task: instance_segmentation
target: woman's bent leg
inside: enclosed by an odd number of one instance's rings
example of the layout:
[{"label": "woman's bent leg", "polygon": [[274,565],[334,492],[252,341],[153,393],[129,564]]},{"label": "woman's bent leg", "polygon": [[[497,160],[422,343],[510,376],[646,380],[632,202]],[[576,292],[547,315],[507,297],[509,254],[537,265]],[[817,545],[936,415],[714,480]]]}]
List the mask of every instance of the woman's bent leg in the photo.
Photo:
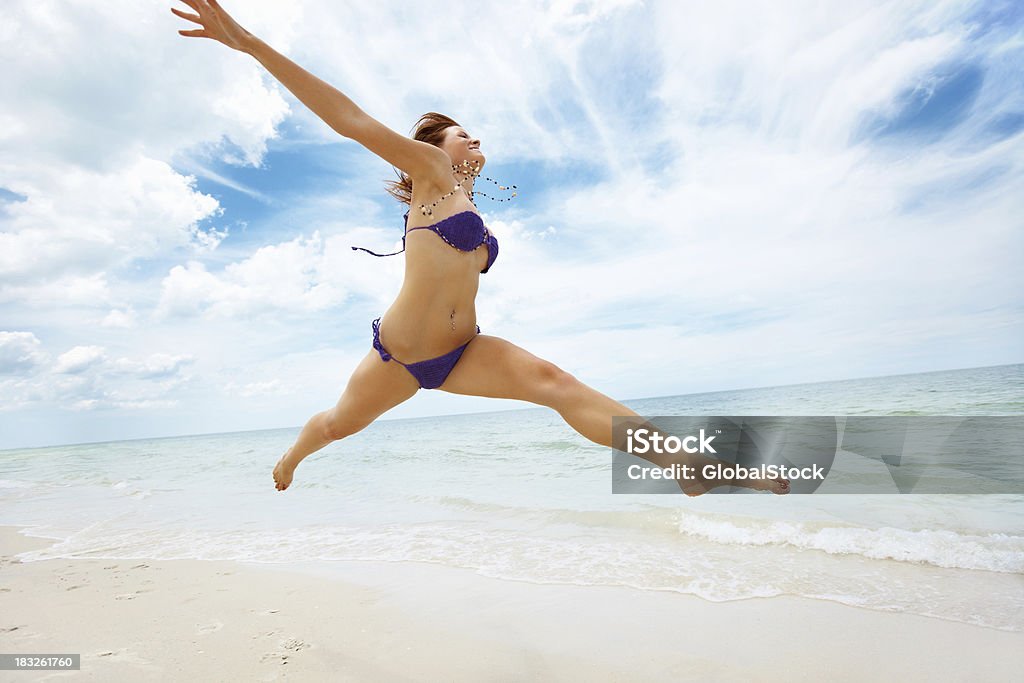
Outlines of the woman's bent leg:
[{"label": "woman's bent leg", "polygon": [[360,431],[382,414],[413,396],[420,387],[416,381],[403,366],[397,363],[383,361],[376,350],[371,350],[360,363],[350,378],[342,395],[334,407],[316,414],[307,421],[295,442],[281,458],[273,472],[277,490],[284,490],[290,485],[295,467],[307,456],[321,449],[330,443]]}]

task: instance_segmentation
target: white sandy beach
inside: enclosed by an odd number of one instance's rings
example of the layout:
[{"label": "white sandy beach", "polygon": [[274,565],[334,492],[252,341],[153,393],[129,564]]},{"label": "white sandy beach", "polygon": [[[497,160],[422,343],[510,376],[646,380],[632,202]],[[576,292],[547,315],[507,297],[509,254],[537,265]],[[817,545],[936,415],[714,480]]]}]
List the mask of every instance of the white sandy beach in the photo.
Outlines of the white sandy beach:
[{"label": "white sandy beach", "polygon": [[81,653],[81,672],[5,671],[2,680],[201,681],[407,681],[430,680],[463,681],[752,681],[837,680],[848,681],[1015,681],[1024,665],[1024,634],[905,614],[876,612],[824,601],[781,597],[714,604],[693,596],[625,588],[545,585],[489,579],[468,571],[421,563],[340,563],[337,569],[195,561],[51,560],[21,563],[14,555],[50,544],[44,539],[24,537],[13,527],[0,527],[0,653]]}]

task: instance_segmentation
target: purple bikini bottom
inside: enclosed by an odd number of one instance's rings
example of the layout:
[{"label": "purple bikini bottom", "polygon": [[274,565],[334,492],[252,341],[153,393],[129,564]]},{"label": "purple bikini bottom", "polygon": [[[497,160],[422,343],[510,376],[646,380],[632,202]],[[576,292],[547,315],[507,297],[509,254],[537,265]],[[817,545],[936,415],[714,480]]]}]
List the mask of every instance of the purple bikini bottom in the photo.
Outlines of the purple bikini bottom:
[{"label": "purple bikini bottom", "polygon": [[[461,357],[464,351],[472,339],[452,351],[437,357],[413,363],[406,364],[393,357],[383,346],[380,341],[379,334],[380,316],[372,321],[373,335],[373,348],[377,350],[383,361],[394,360],[405,367],[419,383],[420,387],[426,389],[434,389],[442,385]],[[478,324],[476,330],[479,335],[480,331]]]}]

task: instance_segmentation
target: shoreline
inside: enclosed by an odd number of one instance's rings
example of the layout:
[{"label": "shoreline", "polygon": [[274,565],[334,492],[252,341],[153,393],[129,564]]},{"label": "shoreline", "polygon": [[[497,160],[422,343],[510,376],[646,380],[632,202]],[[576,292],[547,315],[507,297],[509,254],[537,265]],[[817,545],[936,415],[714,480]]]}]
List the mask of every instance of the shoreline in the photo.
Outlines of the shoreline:
[{"label": "shoreline", "polygon": [[[289,565],[227,561],[70,559],[20,563],[13,555],[53,544],[52,540],[20,534],[21,527],[0,527],[0,651],[8,653],[80,653],[82,670],[71,675],[89,680],[130,681],[193,677],[203,680],[275,680],[293,675],[309,681],[496,680],[734,681],[851,680],[1012,680],[1024,665],[1024,634],[931,617],[858,608],[831,601],[785,596],[716,603],[692,595],[617,587],[529,583],[489,578],[470,570],[412,562],[297,563]],[[16,680],[40,680],[67,673],[22,671]]]}]

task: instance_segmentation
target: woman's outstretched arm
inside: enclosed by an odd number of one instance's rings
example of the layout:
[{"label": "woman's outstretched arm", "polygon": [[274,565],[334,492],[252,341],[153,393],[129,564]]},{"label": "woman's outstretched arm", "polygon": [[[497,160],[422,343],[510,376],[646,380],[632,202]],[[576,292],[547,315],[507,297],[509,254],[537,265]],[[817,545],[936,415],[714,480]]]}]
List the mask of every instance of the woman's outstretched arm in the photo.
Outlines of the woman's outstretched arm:
[{"label": "woman's outstretched arm", "polygon": [[346,95],[298,65],[243,28],[214,0],[181,0],[198,13],[191,14],[172,8],[173,14],[203,26],[199,29],[178,31],[182,36],[210,38],[252,56],[285,87],[329,126],[341,135],[353,139],[394,166],[398,167],[414,179],[421,178],[442,177],[451,164],[447,154],[435,146],[400,135],[369,116]]}]

